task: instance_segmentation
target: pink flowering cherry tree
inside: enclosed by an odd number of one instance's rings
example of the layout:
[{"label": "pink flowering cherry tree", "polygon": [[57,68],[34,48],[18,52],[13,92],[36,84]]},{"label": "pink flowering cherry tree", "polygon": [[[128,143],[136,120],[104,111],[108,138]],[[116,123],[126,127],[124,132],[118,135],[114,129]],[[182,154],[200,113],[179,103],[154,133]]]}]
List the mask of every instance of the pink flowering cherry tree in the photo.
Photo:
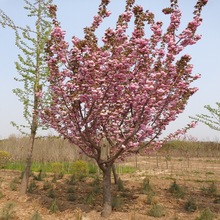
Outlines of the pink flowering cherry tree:
[{"label": "pink flowering cherry tree", "polygon": [[[183,112],[189,98],[196,92],[197,88],[191,87],[191,83],[201,76],[192,74],[193,67],[190,63],[191,57],[181,52],[188,46],[194,44],[202,37],[195,32],[202,21],[201,10],[208,0],[198,0],[195,6],[194,16],[185,29],[179,31],[181,13],[176,0],[171,0],[170,7],[163,9],[163,13],[168,15],[170,19],[168,27],[164,29],[162,21],[155,21],[153,13],[144,10],[142,6],[134,5],[136,0],[127,0],[125,10],[119,17],[115,28],[107,28],[100,42],[95,32],[105,18],[111,14],[107,9],[110,0],[102,0],[97,14],[94,18],[91,26],[84,29],[85,35],[83,39],[72,37],[72,46],[65,39],[65,34],[56,19],[56,6],[50,6],[49,8],[54,17],[54,28],[46,49],[48,55],[47,60],[50,73],[49,78],[51,101],[47,106],[43,105],[39,113],[44,123],[55,129],[58,133],[81,149],[83,153],[96,161],[99,167],[103,172],[103,216],[109,216],[112,210],[111,201],[111,169],[115,161],[149,147],[159,148],[162,143],[160,139],[161,134],[171,122],[175,120],[179,114]],[[135,24],[129,37],[128,33],[128,25],[131,21]],[[189,124],[184,130],[178,130],[176,134],[183,132],[194,125]],[[147,24],[149,31],[145,34]]]}]

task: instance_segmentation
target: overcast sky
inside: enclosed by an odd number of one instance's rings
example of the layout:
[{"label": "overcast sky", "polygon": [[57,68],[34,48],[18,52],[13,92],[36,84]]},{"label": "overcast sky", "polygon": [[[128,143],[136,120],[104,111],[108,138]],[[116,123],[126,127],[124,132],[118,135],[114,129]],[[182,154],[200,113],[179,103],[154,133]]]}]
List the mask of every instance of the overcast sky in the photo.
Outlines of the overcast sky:
[{"label": "overcast sky", "polygon": [[[179,117],[179,118],[168,127],[166,132],[169,133],[183,127],[192,120],[188,117],[196,114],[207,113],[203,106],[209,104],[215,108],[215,102],[220,102],[220,54],[219,56],[220,46],[219,40],[220,32],[220,0],[210,0],[202,14],[203,22],[197,33],[202,34],[202,39],[195,45],[184,51],[192,56],[192,63],[194,66],[194,74],[199,73],[203,76],[194,85],[198,87],[199,91],[191,97],[184,112]],[[0,28],[0,117],[0,139],[5,138],[13,134],[20,134],[17,130],[10,125],[10,121],[15,121],[18,123],[25,123],[23,116],[23,107],[16,96],[12,93],[12,89],[23,86],[14,80],[17,75],[14,63],[17,59],[19,51],[15,45],[15,39],[14,32],[8,28],[4,29]],[[61,23],[62,28],[67,31],[67,40],[70,41],[72,35],[83,37],[83,27],[90,25],[93,17],[96,13],[100,0],[64,0],[60,1],[56,0],[53,2],[58,5],[58,18]],[[31,25],[31,21],[27,16],[27,11],[23,9],[24,5],[24,0],[0,0],[0,8],[19,26]],[[220,132],[215,131],[200,123],[196,128],[191,130],[188,135],[203,141],[220,141]],[[112,0],[109,8],[112,12],[112,16],[108,18],[99,30],[97,34],[101,37],[104,29],[115,26],[115,22],[119,13],[123,12],[125,0]],[[169,0],[140,0],[135,3],[143,5],[145,9],[148,9],[155,13],[157,20],[162,20],[166,23],[165,16],[161,13],[161,9],[169,6]],[[193,6],[197,0],[179,0],[180,5],[183,15],[183,25],[180,27],[184,28],[186,24],[192,17]],[[34,3],[34,0],[29,1]]]}]

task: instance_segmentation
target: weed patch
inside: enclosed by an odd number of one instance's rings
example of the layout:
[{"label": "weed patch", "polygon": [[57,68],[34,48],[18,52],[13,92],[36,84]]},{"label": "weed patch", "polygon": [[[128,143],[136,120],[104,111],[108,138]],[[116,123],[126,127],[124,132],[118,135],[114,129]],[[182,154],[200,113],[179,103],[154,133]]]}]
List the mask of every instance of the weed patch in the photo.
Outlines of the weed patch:
[{"label": "weed patch", "polygon": [[173,194],[176,198],[184,198],[185,194],[185,191],[183,187],[178,185],[175,180],[171,185],[169,189],[169,192]]},{"label": "weed patch", "polygon": [[202,190],[205,194],[209,196],[213,196],[217,195],[217,190],[218,192],[216,184],[217,183],[213,182],[207,187],[203,187]]},{"label": "weed patch", "polygon": [[29,185],[27,190],[29,193],[33,193],[33,192],[37,187],[37,186],[34,180],[32,180]]},{"label": "weed patch", "polygon": [[38,211],[36,211],[31,218],[31,220],[43,220],[43,219]]},{"label": "weed patch", "polygon": [[186,211],[191,212],[193,212],[197,210],[197,206],[196,202],[194,198],[191,197],[189,198],[188,199],[186,202],[184,207]]},{"label": "weed patch", "polygon": [[59,211],[59,207],[57,203],[57,201],[58,200],[54,199],[51,204],[49,209],[51,213],[55,213]]},{"label": "weed patch", "polygon": [[214,219],[214,215],[212,211],[208,208],[207,208],[203,210],[199,217],[196,218],[196,220],[213,220]]},{"label": "weed patch", "polygon": [[146,177],[147,178],[144,178],[142,186],[141,192],[148,195],[148,194],[152,194],[150,195],[154,194],[154,191],[152,185],[150,183],[150,179]]},{"label": "weed patch", "polygon": [[165,210],[163,206],[159,204],[153,204],[151,208],[148,213],[149,216],[158,217],[158,218],[161,217],[165,216]]},{"label": "weed patch", "polygon": [[122,198],[118,196],[114,196],[112,199],[112,208],[113,210],[117,210],[122,207],[123,203],[123,202]]}]

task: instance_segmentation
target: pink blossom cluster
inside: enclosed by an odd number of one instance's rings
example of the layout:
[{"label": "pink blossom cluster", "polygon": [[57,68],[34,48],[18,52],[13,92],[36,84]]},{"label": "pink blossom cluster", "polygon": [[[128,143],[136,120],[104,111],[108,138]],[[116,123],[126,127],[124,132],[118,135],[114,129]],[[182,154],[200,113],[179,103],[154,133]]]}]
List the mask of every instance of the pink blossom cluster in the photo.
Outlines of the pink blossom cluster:
[{"label": "pink blossom cluster", "polygon": [[[176,56],[187,46],[197,41],[199,37],[194,33],[202,21],[198,14],[182,33],[177,38],[175,32],[180,24],[181,12],[176,6],[170,15],[171,23],[164,34],[162,30],[162,22],[155,22],[149,12],[144,13],[142,7],[130,6],[120,17],[115,29],[110,28],[106,30],[102,39],[104,45],[100,47],[94,39],[94,30],[99,26],[106,14],[99,13],[94,19],[91,28],[87,29],[85,39],[72,38],[72,46],[68,51],[68,43],[64,40],[65,32],[59,27],[55,27],[51,35],[52,43],[49,49],[48,65],[50,70],[50,75],[49,79],[51,92],[51,103],[40,111],[40,116],[44,122],[56,130],[60,134],[74,143],[85,153],[96,160],[100,159],[102,139],[106,139],[111,146],[109,158],[113,161],[122,154],[139,151],[141,142],[155,142],[155,149],[162,145],[159,139],[162,132],[184,109],[190,96],[197,91],[197,88],[191,87],[191,83],[199,77],[192,74],[193,67],[190,63],[191,56],[187,55]],[[131,37],[126,34],[129,22],[134,15],[136,22]],[[143,24],[148,20],[152,34],[150,38],[145,37]],[[179,134],[184,132],[188,129],[183,129],[170,136]]]},{"label": "pink blossom cluster", "polygon": [[55,44],[53,44],[50,48],[51,51],[55,56],[52,57],[51,61],[55,62],[57,61],[61,61],[62,63],[66,63],[66,51],[68,47],[68,43],[64,41],[65,35],[65,31],[64,31],[59,27],[54,27],[53,31],[51,33],[51,37],[56,40]]},{"label": "pink blossom cluster", "polygon": [[194,128],[196,127],[197,123],[196,121],[193,121],[189,123],[189,125],[188,123],[186,127],[182,129],[178,129],[177,131],[173,133],[168,135],[165,139],[164,141],[169,141],[175,139],[179,139],[180,137],[184,137],[189,129]]}]

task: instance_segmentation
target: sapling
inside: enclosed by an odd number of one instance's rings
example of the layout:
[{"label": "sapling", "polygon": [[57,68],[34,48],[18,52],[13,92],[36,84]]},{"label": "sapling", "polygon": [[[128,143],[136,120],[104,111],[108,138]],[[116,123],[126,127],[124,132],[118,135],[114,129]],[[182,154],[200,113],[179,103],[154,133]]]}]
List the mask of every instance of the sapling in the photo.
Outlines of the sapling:
[{"label": "sapling", "polygon": [[[42,90],[47,91],[46,80],[48,73],[48,69],[44,62],[45,53],[44,49],[49,35],[52,28],[50,16],[47,9],[47,5],[52,4],[53,0],[36,0],[33,2],[26,0],[24,0],[25,4],[25,9],[29,12],[28,17],[35,17],[35,21],[33,29],[28,26],[24,27],[20,27],[13,21],[0,9],[0,25],[4,27],[8,27],[14,30],[16,38],[15,43],[17,47],[21,50],[21,54],[18,55],[18,61],[16,62],[16,66],[19,76],[14,79],[17,81],[23,83],[23,90],[19,87],[12,91],[16,94],[23,105],[23,116],[26,121],[26,125],[18,125],[15,121],[11,124],[16,127],[21,133],[30,137],[29,146],[26,159],[26,165],[21,185],[21,194],[25,194],[28,188],[29,178],[31,170],[31,163],[35,140],[38,128],[45,128],[40,121],[37,113],[39,106],[39,99],[38,95]],[[49,101],[46,91],[44,94],[44,102]]]}]

